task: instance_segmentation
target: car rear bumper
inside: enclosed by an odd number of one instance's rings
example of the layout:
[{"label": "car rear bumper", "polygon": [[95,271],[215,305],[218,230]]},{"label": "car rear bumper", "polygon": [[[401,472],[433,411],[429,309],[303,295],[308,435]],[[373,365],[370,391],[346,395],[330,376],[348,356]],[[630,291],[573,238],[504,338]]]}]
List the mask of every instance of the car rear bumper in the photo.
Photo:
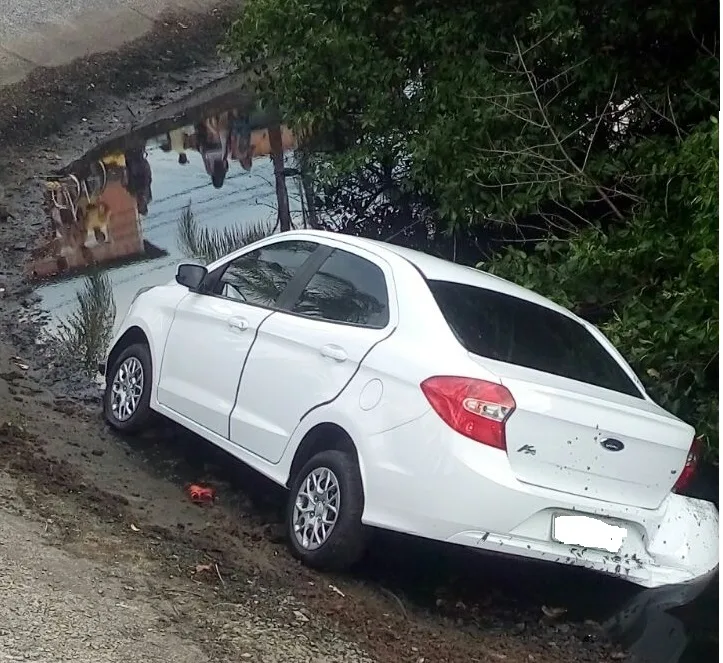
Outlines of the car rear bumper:
[{"label": "car rear bumper", "polygon": [[[718,511],[712,503],[672,494],[656,509],[643,509],[532,486],[516,479],[504,452],[477,443],[454,432],[431,411],[412,422],[372,437],[362,450],[365,491],[365,523],[437,540],[547,561],[586,567],[651,588],[690,581],[708,574],[718,566]],[[558,543],[552,539],[552,518],[557,515],[586,515],[628,529],[622,548],[616,553]]]},{"label": "car rear bumper", "polygon": [[[487,550],[583,567],[626,579],[644,587],[652,588],[695,581],[707,577],[718,568],[718,512],[713,504],[672,494],[665,516],[657,533],[647,546],[644,537],[634,521],[615,523],[627,525],[628,535],[621,550],[617,554],[558,543],[550,538],[532,538],[511,534],[499,534],[469,530],[452,535],[446,541]],[[551,531],[551,515],[542,514]]]}]

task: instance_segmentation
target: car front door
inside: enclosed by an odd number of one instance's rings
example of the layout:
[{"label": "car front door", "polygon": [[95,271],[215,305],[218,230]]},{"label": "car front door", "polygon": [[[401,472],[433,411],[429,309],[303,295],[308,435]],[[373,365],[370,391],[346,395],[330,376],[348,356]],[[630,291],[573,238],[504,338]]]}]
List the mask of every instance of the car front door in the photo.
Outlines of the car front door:
[{"label": "car front door", "polygon": [[231,441],[273,463],[280,460],[293,431],[305,414],[315,407],[336,398],[353,377],[364,357],[373,347],[391,334],[396,326],[398,313],[389,264],[363,250],[330,248],[328,256],[303,287],[292,301],[283,302],[283,309],[264,322],[246,362],[230,424]]},{"label": "car front door", "polygon": [[272,315],[282,294],[318,248],[318,243],[289,240],[276,242],[237,256],[209,274],[205,280],[200,292],[189,292],[178,305],[166,342],[162,360],[158,389],[159,403],[224,438],[229,437],[229,419],[235,400],[243,366],[262,323]]}]

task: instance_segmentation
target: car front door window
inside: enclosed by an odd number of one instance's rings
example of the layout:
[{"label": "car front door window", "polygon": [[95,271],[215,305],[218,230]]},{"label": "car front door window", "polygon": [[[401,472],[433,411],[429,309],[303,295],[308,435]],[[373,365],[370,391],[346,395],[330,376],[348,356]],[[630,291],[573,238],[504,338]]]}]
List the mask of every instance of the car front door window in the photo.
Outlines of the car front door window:
[{"label": "car front door window", "polygon": [[237,301],[265,307],[273,307],[295,274],[317,248],[317,244],[305,241],[284,241],[268,245],[244,254],[233,260],[227,265],[212,291],[216,294]]}]

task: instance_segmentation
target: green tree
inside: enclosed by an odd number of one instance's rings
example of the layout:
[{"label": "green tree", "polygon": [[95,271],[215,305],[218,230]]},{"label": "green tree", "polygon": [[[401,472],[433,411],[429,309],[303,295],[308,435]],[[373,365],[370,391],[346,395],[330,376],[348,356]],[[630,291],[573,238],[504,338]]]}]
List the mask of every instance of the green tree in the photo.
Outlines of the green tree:
[{"label": "green tree", "polygon": [[628,173],[629,156],[623,148],[632,142],[694,126],[714,112],[718,83],[718,61],[706,52],[715,46],[718,11],[716,3],[671,0],[655,5],[627,0],[556,0],[479,3],[475,0],[447,3],[439,1],[334,0],[250,0],[230,31],[229,48],[241,64],[264,59],[267,75],[256,79],[262,100],[279,105],[286,119],[335,149],[322,155],[323,173],[355,172],[360,165],[397,160],[410,186],[433,197],[439,215],[449,223],[487,222],[491,219],[519,222],[527,215],[542,215],[565,226],[593,216],[619,218],[637,197],[637,173]]},{"label": "green tree", "polygon": [[[418,221],[455,234],[462,227],[484,234],[499,226],[514,229],[521,244],[501,253],[482,247],[490,269],[554,297],[602,326],[646,379],[656,398],[698,427],[712,446],[717,443],[717,127],[709,119],[718,112],[718,4],[711,1],[664,0],[653,5],[637,0],[528,0],[444,3],[439,0],[250,0],[229,32],[228,49],[240,64],[263,62],[254,81],[262,103],[277,105],[286,121],[305,136],[310,165],[320,191],[338,186],[354,191],[348,181],[381,166],[392,174],[399,201],[424,201]],[[530,252],[529,239],[543,242]]]}]

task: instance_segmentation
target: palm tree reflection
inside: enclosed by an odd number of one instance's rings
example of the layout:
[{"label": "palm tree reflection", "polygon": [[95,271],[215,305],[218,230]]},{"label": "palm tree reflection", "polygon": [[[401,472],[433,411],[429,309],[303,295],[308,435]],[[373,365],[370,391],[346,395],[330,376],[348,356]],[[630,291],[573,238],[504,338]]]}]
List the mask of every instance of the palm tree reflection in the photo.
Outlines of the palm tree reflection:
[{"label": "palm tree reflection", "polygon": [[316,318],[377,327],[383,327],[387,320],[386,297],[379,293],[361,292],[357,286],[348,279],[325,270],[327,263],[316,273],[307,286],[292,310],[297,313]]},{"label": "palm tree reflection", "polygon": [[273,230],[269,225],[260,223],[249,227],[243,227],[239,225],[220,229],[211,229],[200,226],[196,220],[190,202],[182,211],[178,224],[178,247],[186,257],[198,260],[205,263],[211,263],[241,248],[272,234]]},{"label": "palm tree reflection", "polygon": [[90,376],[95,375],[99,362],[104,356],[112,337],[116,313],[116,308],[111,280],[106,273],[96,272],[85,278],[83,286],[76,294],[76,308],[66,319],[59,322],[57,330],[50,335],[61,353],[78,358],[84,372]]}]

